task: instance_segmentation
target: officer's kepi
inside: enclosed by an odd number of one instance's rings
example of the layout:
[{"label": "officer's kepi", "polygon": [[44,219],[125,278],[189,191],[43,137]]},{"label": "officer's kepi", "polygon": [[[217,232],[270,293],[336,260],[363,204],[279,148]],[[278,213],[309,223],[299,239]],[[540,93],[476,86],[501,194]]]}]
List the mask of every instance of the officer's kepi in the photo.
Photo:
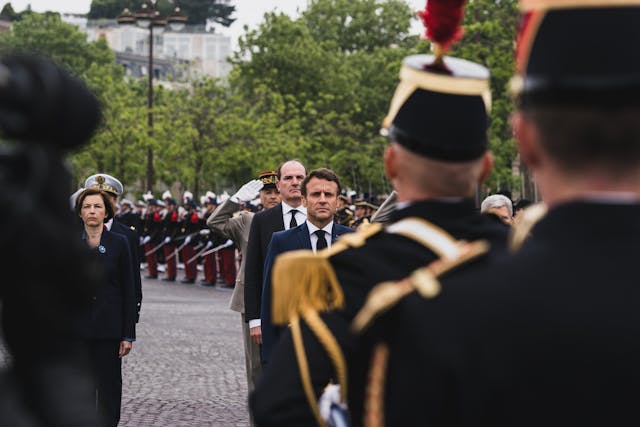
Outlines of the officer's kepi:
[{"label": "officer's kepi", "polygon": [[381,130],[382,134],[417,154],[439,160],[457,162],[474,160],[483,155],[487,149],[488,114],[491,104],[491,97],[489,81],[490,73],[485,67],[469,61],[448,56],[422,55],[414,55],[404,59],[400,74],[400,80]]},{"label": "officer's kepi", "polygon": [[520,109],[538,106],[618,108],[640,105],[640,57],[634,49],[640,45],[640,0],[521,0],[520,4],[523,14],[523,24],[518,38],[516,59],[517,75],[512,81],[512,90]]}]

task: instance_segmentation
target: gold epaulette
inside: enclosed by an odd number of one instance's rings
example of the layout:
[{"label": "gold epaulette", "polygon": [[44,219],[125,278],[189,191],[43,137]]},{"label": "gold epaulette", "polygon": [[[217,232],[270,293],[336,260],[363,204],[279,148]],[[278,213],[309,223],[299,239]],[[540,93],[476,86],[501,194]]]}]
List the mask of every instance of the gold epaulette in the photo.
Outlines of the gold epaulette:
[{"label": "gold epaulette", "polygon": [[539,204],[532,205],[525,209],[520,220],[512,227],[509,237],[509,249],[512,253],[518,251],[526,240],[530,237],[530,233],[532,229],[546,214],[548,210],[547,206],[542,203],[537,203]]},{"label": "gold epaulette", "polygon": [[458,253],[454,258],[448,257],[442,257],[423,267],[416,270],[404,280],[384,282],[378,285],[369,293],[366,303],[353,320],[352,329],[357,333],[364,331],[376,317],[387,311],[412,292],[417,291],[423,298],[434,298],[440,293],[441,287],[438,277],[488,252],[490,247],[488,241],[481,240],[472,242],[458,242]]},{"label": "gold epaulette", "polygon": [[344,307],[344,296],[332,266],[329,261],[330,257],[350,247],[360,247],[372,236],[382,230],[381,225],[375,224],[362,231],[343,235],[330,247],[315,254],[312,250],[298,250],[284,253],[276,258],[272,275],[272,321],[276,324],[287,325],[292,318],[301,315],[303,308],[310,308],[319,312]]}]

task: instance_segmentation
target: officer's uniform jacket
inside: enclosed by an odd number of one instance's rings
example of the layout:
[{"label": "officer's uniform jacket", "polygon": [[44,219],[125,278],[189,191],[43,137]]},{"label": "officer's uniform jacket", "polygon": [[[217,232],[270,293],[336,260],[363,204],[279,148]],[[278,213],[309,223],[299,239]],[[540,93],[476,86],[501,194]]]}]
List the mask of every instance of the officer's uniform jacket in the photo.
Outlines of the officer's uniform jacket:
[{"label": "officer's uniform jacket", "polygon": [[[348,363],[350,379],[350,390],[362,389],[366,372],[357,369],[358,364],[348,362],[363,356],[354,352],[355,344],[354,337],[348,333],[348,326],[361,308],[372,288],[381,282],[403,278],[416,269],[434,261],[438,257],[434,252],[411,238],[398,234],[380,232],[369,236],[362,244],[353,246],[330,257],[329,261],[344,294],[345,308],[322,315],[342,350]],[[250,400],[253,414],[259,425],[269,426],[282,425],[316,425],[302,388],[298,371],[290,366],[298,366],[289,332],[275,349],[262,381]],[[471,200],[462,200],[457,202],[421,201],[393,213],[391,224],[410,217],[426,219],[458,239],[470,240],[487,239],[497,248],[504,248],[507,234],[507,226],[484,215],[479,214]],[[335,376],[332,363],[317,339],[302,322],[302,333],[309,363],[314,390],[318,396],[326,384]],[[351,238],[366,233],[365,231],[347,236]],[[368,364],[366,360],[361,367],[366,370]],[[358,395],[349,400],[358,401]],[[355,411],[360,412],[355,401]],[[502,251],[496,248],[496,255]],[[365,353],[371,349],[365,348]]]},{"label": "officer's uniform jacket", "polygon": [[159,210],[154,212],[147,212],[145,216],[144,223],[144,236],[151,236],[150,243],[155,244],[159,244],[162,240],[163,222],[163,218]]},{"label": "officer's uniform jacket", "polygon": [[[241,261],[230,303],[230,309],[244,314],[244,273],[246,258],[246,253],[251,223],[254,214],[251,212],[241,211],[241,205],[228,199],[219,205],[207,220],[207,226],[220,235],[233,241],[239,248],[242,255]],[[236,216],[233,215],[240,210]]]},{"label": "officer's uniform jacket", "polygon": [[525,426],[556,425],[634,425],[640,422],[635,403],[640,387],[640,372],[637,368],[637,356],[640,352],[640,321],[637,255],[640,250],[640,205],[572,202],[554,208],[532,228],[529,238],[512,258],[473,275],[457,275],[441,280],[442,291],[437,298],[427,299],[412,295],[391,311],[386,320],[394,325],[395,335],[389,337],[389,355],[384,406],[386,425],[406,425],[419,418],[424,425]]}]

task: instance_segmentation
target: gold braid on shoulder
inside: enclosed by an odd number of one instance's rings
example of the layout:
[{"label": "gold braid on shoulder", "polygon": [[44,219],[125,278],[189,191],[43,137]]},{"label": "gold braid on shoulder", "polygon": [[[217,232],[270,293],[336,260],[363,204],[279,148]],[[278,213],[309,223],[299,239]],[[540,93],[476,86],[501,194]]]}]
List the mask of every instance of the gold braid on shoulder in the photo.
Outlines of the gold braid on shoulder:
[{"label": "gold braid on shoulder", "polygon": [[510,232],[508,245],[511,252],[517,252],[531,235],[531,231],[536,224],[545,216],[548,210],[547,206],[543,203],[540,203],[527,207],[522,214],[522,218],[513,226]]},{"label": "gold braid on shoulder", "polygon": [[373,224],[364,231],[342,235],[331,247],[315,254],[310,250],[298,250],[285,253],[276,258],[272,275],[272,317],[274,324],[287,325],[294,316],[302,315],[302,308],[311,309],[321,312],[344,307],[344,296],[341,288],[329,259],[333,255],[349,248],[362,246],[368,238],[382,230],[382,226],[378,224]]},{"label": "gold braid on shoulder", "polygon": [[469,242],[458,241],[459,250],[456,258],[440,258],[423,267],[416,270],[404,280],[383,282],[372,289],[363,308],[358,312],[351,325],[354,332],[360,333],[370,326],[374,319],[393,307],[401,300],[415,290],[424,298],[434,298],[441,292],[441,286],[438,277],[488,252],[490,247],[488,242],[484,240]]}]

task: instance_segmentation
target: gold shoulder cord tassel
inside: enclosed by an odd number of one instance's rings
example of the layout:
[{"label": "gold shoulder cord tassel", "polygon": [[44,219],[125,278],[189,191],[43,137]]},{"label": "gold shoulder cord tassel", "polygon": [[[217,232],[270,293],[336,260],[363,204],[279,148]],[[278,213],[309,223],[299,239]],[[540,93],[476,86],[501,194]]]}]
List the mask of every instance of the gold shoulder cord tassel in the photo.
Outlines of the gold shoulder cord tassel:
[{"label": "gold shoulder cord tassel", "polygon": [[[344,356],[339,346],[332,333],[316,312],[310,308],[303,311],[303,318],[326,351],[333,365],[340,388],[340,402],[346,404],[347,388],[347,371]],[[321,416],[313,386],[300,325],[300,320],[296,315],[291,322],[291,327],[296,357],[304,391],[309,405],[319,426],[325,427],[326,423]]]},{"label": "gold shoulder cord tassel", "polygon": [[373,352],[369,377],[365,398],[364,409],[364,423],[365,427],[384,427],[384,400],[385,394],[386,376],[389,354],[389,349],[386,344],[382,343],[376,346]]},{"label": "gold shoulder cord tassel", "polygon": [[313,388],[307,359],[300,327],[300,321],[297,317],[291,320],[291,329],[296,357],[303,387],[308,403],[317,422],[320,427],[326,427],[326,424],[321,416],[315,394]]}]

